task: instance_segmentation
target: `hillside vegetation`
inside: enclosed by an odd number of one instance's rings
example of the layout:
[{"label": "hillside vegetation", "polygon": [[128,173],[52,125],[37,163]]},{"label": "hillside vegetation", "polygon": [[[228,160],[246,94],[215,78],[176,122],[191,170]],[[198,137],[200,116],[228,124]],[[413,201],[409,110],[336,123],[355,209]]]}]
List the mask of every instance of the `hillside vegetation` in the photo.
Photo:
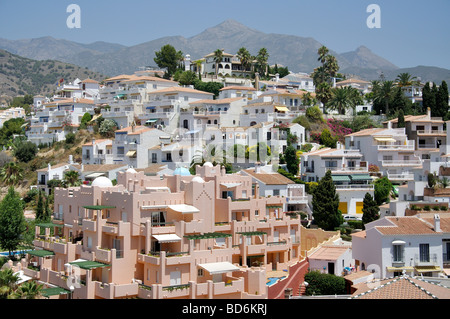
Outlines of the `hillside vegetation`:
[{"label": "hillside vegetation", "polygon": [[16,55],[4,50],[0,50],[0,104],[10,102],[14,96],[30,94],[35,95],[39,94],[43,95],[55,93],[56,84],[60,79],[73,80],[77,78],[83,80],[88,78],[100,81],[106,77],[99,73],[91,71],[85,68],[53,60],[49,60],[39,61],[26,58]]}]

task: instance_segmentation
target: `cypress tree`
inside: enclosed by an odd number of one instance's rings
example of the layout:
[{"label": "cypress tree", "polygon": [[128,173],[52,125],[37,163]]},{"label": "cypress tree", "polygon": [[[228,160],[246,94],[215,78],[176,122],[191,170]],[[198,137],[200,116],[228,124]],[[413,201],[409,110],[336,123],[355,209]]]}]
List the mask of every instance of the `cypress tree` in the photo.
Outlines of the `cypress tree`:
[{"label": "cypress tree", "polygon": [[422,90],[423,108],[426,109],[429,107],[430,107],[432,101],[431,100],[431,89],[430,84],[428,81],[424,86]]},{"label": "cypress tree", "polygon": [[379,207],[374,199],[370,194],[371,193],[366,193],[366,194],[363,201],[363,210],[362,208],[363,213],[362,220],[364,225],[368,223],[378,219],[379,217]]},{"label": "cypress tree", "polygon": [[24,206],[19,194],[15,191],[13,187],[10,187],[6,195],[0,204],[0,247],[8,250],[10,256],[12,251],[16,250],[22,239],[22,234],[26,228],[24,214],[23,215]]},{"label": "cypress tree", "polygon": [[442,81],[441,85],[438,90],[436,98],[436,106],[439,111],[439,115],[440,117],[444,117],[448,112],[449,95],[447,83],[444,81]]},{"label": "cypress tree", "polygon": [[44,206],[42,192],[40,189],[38,195],[38,200],[37,204],[35,217],[36,221],[40,222],[43,220],[44,214]]},{"label": "cypress tree", "polygon": [[313,209],[313,217],[319,227],[327,231],[332,231],[342,223],[343,219],[340,211],[339,210],[339,195],[337,194],[330,170],[328,170],[324,177],[319,182],[314,192],[312,201]]},{"label": "cypress tree", "polygon": [[433,83],[433,85],[431,89],[430,101],[430,105],[429,106],[431,110],[431,116],[436,117],[440,116],[439,110],[436,102],[438,91],[437,87],[435,83]]},{"label": "cypress tree", "polygon": [[400,128],[404,128],[405,126],[405,122],[404,113],[402,109],[400,109],[398,113],[398,118],[397,127]]}]

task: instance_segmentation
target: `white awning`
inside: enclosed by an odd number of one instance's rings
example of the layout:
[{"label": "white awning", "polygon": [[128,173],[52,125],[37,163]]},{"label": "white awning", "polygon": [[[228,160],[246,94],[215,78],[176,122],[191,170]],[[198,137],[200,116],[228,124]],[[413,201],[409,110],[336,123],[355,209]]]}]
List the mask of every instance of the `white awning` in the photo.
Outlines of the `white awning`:
[{"label": "white awning", "polygon": [[153,236],[157,241],[161,243],[165,243],[176,242],[181,241],[181,238],[175,234],[162,234],[158,235],[153,235]]},{"label": "white awning", "polygon": [[390,137],[375,137],[375,140],[382,142],[396,142],[396,140]]},{"label": "white awning", "polygon": [[218,274],[239,270],[239,267],[235,266],[229,262],[218,262],[214,263],[209,263],[201,264],[197,265],[199,266],[207,271],[211,274]]},{"label": "white awning", "polygon": [[100,176],[104,176],[106,174],[104,173],[92,173],[88,175],[87,174],[86,178],[95,178]]},{"label": "white awning", "polygon": [[17,271],[19,272],[15,272],[14,275],[18,275],[19,279],[19,280],[15,283],[20,284],[22,283],[30,280],[34,278],[24,275],[24,271]]},{"label": "white awning", "polygon": [[241,183],[221,183],[220,185],[224,186],[228,188],[231,188],[241,185]]},{"label": "white awning", "polygon": [[190,205],[183,204],[180,204],[176,205],[168,205],[168,208],[175,211],[183,213],[198,213],[199,211],[200,210],[195,207]]},{"label": "white awning", "polygon": [[396,240],[391,243],[394,245],[404,245],[407,243],[404,241],[400,240]]}]

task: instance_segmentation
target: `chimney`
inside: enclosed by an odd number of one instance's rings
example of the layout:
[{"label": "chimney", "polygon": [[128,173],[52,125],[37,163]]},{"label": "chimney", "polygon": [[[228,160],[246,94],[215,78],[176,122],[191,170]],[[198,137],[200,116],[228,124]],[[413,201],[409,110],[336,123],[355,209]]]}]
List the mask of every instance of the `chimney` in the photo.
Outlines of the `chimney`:
[{"label": "chimney", "polygon": [[256,162],[255,165],[254,173],[255,172],[256,173],[260,173],[260,162]]},{"label": "chimney", "polygon": [[431,111],[430,107],[427,107],[427,119],[430,120],[431,120]]},{"label": "chimney", "polygon": [[73,164],[73,155],[69,155],[69,164]]},{"label": "chimney", "polygon": [[92,139],[92,144],[94,147],[95,143],[95,139]]},{"label": "chimney", "polygon": [[388,127],[386,128],[391,129],[392,129],[392,122],[390,121],[388,121],[387,125],[388,123]]},{"label": "chimney", "polygon": [[439,214],[435,214],[434,217],[434,228],[435,232],[442,232],[440,225],[440,218]]},{"label": "chimney", "polygon": [[279,73],[276,73],[275,76],[277,84],[279,81]]},{"label": "chimney", "polygon": [[257,71],[255,74],[255,89],[259,91],[259,74]]},{"label": "chimney", "polygon": [[51,165],[52,164],[48,163],[48,171],[52,170],[51,169]]}]

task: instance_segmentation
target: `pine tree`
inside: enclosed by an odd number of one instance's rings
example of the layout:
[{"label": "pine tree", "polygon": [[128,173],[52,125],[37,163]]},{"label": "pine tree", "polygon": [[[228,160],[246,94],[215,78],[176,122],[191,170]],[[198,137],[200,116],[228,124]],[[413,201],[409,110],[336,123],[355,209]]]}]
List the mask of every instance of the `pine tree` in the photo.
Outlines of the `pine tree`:
[{"label": "pine tree", "polygon": [[323,229],[327,231],[332,231],[342,223],[343,219],[340,211],[339,210],[339,196],[336,191],[334,183],[332,179],[331,172],[332,171],[328,170],[324,177],[320,180],[316,189],[314,192],[312,201],[313,209],[313,217],[318,226]]},{"label": "pine tree", "polygon": [[10,187],[6,195],[0,204],[0,247],[9,251],[10,256],[12,251],[16,250],[22,239],[22,233],[26,230],[25,220],[23,212],[24,208],[20,195],[15,191],[13,187]]},{"label": "pine tree", "polygon": [[362,208],[363,213],[362,220],[364,225],[368,223],[378,219],[379,217],[379,207],[374,199],[370,194],[371,193],[366,193],[366,194],[363,201],[363,210]]},{"label": "pine tree", "polygon": [[45,202],[43,214],[43,222],[50,222],[51,220],[51,212],[49,204],[49,196],[45,197]]}]

